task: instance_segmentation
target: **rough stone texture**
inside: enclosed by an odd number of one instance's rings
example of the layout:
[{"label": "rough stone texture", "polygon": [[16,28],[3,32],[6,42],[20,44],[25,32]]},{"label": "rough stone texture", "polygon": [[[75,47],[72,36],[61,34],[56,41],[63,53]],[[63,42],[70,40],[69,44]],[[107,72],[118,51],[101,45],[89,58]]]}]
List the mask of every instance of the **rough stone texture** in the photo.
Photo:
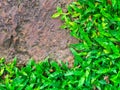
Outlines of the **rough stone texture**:
[{"label": "rough stone texture", "polygon": [[59,59],[64,61],[66,60],[70,62],[73,62],[73,57],[70,52],[68,46],[70,43],[74,43],[77,42],[76,40],[71,37],[70,36],[68,31],[66,30],[60,30],[59,26],[63,23],[58,19],[52,19],[51,16],[55,11],[56,10],[56,6],[62,6],[64,9],[65,5],[66,5],[72,1],[73,0],[0,0],[0,57],[5,57],[7,61],[10,60],[11,60],[16,56],[21,64],[22,64],[26,63],[29,58],[33,57],[36,61],[41,60],[48,56],[51,58],[58,60],[60,60]]}]

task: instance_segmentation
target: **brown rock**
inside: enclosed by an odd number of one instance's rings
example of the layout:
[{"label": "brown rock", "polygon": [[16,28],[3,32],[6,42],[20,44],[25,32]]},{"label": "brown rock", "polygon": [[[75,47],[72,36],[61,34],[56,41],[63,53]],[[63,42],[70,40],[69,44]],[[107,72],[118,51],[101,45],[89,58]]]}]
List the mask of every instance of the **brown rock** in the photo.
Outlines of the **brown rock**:
[{"label": "brown rock", "polygon": [[42,60],[48,56],[56,60],[67,60],[71,62],[72,65],[72,63],[73,57],[70,51],[69,52],[68,44],[77,42],[78,41],[71,37],[70,38],[69,32],[65,30],[60,30],[60,28],[59,28],[62,23],[59,19],[52,19],[51,16],[55,11],[57,6],[62,6],[65,10],[65,5],[66,5],[72,1],[73,0],[35,0],[29,1],[31,0],[24,0],[20,1],[12,0],[8,1],[6,0],[2,0],[4,1],[0,1],[0,12],[2,12],[0,15],[0,57],[5,57],[7,61],[12,60],[15,56],[18,57],[19,63],[26,63],[29,58],[33,58],[37,61]]}]

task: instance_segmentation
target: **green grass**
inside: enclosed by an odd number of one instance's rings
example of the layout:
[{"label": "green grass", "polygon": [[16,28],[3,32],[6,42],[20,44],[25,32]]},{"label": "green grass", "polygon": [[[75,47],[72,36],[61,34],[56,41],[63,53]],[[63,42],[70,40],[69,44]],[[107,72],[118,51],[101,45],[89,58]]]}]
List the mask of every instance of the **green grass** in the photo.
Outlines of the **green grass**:
[{"label": "green grass", "polygon": [[0,89],[3,90],[120,90],[120,1],[118,0],[109,0],[112,2],[108,4],[107,0],[79,0],[76,2],[74,2],[70,4],[67,8],[68,12],[63,12],[62,8],[58,7],[57,8],[57,12],[51,17],[55,18],[59,17],[64,23],[61,27],[62,28],[66,28],[70,30],[70,35],[74,37],[79,40],[79,43],[70,45],[70,49],[74,56],[74,65],[72,68],[68,68],[68,65],[61,62],[61,65],[59,65],[54,61],[48,62],[50,61],[46,59],[44,62],[35,63],[34,60],[30,60],[26,66],[19,68],[16,65],[16,58],[13,62],[6,64],[5,65],[4,59],[0,59]]},{"label": "green grass", "polygon": [[[34,60],[29,60],[29,61],[26,66],[19,68],[16,65],[16,58],[13,62],[6,64],[4,59],[0,59],[0,90],[68,90],[72,90],[74,89],[79,90],[82,82],[84,81],[83,72],[84,71],[81,71],[79,67],[69,68],[68,68],[67,64],[65,64],[61,62],[61,65],[58,65],[58,63],[54,61],[49,62],[49,60],[47,59],[43,62],[35,63]],[[85,73],[87,75],[89,73],[88,69]],[[79,83],[79,88],[78,86]],[[81,77],[82,75],[82,79]],[[90,88],[92,88],[91,86]]]}]

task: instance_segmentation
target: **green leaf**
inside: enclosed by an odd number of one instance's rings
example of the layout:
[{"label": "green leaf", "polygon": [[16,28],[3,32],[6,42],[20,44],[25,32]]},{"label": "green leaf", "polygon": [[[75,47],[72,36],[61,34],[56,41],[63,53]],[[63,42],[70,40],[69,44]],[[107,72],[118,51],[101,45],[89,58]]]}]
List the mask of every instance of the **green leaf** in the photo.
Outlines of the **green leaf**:
[{"label": "green leaf", "polygon": [[117,2],[117,0],[111,0],[113,8],[114,6],[115,8],[115,6]]},{"label": "green leaf", "polygon": [[58,17],[63,13],[61,8],[59,7],[57,7],[57,12],[52,15],[52,18],[57,18]]},{"label": "green leaf", "polygon": [[90,73],[90,68],[87,68],[86,72],[85,73],[85,77],[88,78]]},{"label": "green leaf", "polygon": [[63,13],[63,12],[61,7],[57,7],[57,12],[59,13]]},{"label": "green leaf", "polygon": [[64,74],[65,77],[69,76],[74,75],[74,72],[73,71],[69,71]]},{"label": "green leaf", "polygon": [[79,31],[82,36],[82,38],[81,39],[86,41],[89,46],[92,46],[92,41],[90,39],[88,34],[81,28],[80,27]]},{"label": "green leaf", "polygon": [[78,87],[81,88],[83,85],[85,81],[85,76],[83,75],[79,81]]},{"label": "green leaf", "polygon": [[56,13],[52,15],[52,18],[56,18],[60,16],[62,14],[60,13]]},{"label": "green leaf", "polygon": [[0,68],[0,76],[2,76],[4,72],[4,67]]},{"label": "green leaf", "polygon": [[111,18],[112,20],[112,17],[109,12],[108,14],[106,8],[101,8],[101,11],[100,11],[102,15],[110,20]]},{"label": "green leaf", "polygon": [[53,68],[57,71],[61,71],[60,67],[57,62],[53,61],[51,61],[50,66],[51,64],[51,68]]},{"label": "green leaf", "polygon": [[114,53],[118,55],[120,54],[119,51],[119,50],[111,41],[109,44]]},{"label": "green leaf", "polygon": [[36,81],[36,75],[33,73],[35,72],[33,72],[30,77],[30,81],[31,83],[35,83]]}]

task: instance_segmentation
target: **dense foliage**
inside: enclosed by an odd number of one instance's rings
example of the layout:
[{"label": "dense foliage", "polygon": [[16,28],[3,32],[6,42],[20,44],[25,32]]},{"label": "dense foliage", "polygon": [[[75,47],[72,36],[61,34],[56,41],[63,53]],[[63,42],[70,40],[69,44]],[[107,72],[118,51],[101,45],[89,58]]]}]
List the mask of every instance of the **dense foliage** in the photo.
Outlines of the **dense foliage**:
[{"label": "dense foliage", "polygon": [[73,54],[75,59],[73,68],[68,68],[67,63],[65,64],[61,62],[60,66],[59,64],[54,61],[49,61],[47,58],[44,62],[36,63],[32,60],[29,61],[28,64],[22,67],[17,67],[16,64],[16,58],[13,62],[6,64],[4,59],[0,59],[0,89],[3,90],[113,90],[119,90],[120,88],[120,54],[120,1],[118,0],[79,0],[76,2],[74,2],[70,4],[67,8],[68,12],[63,12],[63,10],[59,7],[57,7],[57,13],[56,13],[51,17],[55,18],[60,16],[61,20],[65,21],[64,22],[64,24],[60,27],[69,29],[71,35],[79,40],[79,43],[70,45],[70,50],[71,50]]},{"label": "dense foliage", "polygon": [[75,67],[77,68],[69,69],[66,62],[66,64],[65,64],[61,62],[61,66],[59,66],[57,62],[53,61],[49,61],[49,59],[45,58],[47,59],[43,62],[35,63],[34,60],[30,60],[27,64],[26,66],[20,67],[20,68],[16,66],[16,60],[15,58],[13,62],[6,64],[4,59],[0,59],[0,90],[69,90],[78,89],[77,84],[81,82],[78,81],[81,77],[78,75],[82,74],[80,70],[79,72],[79,68]]},{"label": "dense foliage", "polygon": [[67,12],[63,12],[61,8],[59,6],[57,9],[57,13],[53,14],[53,18],[60,16],[62,21],[64,21],[64,26],[63,24],[62,28],[66,28],[70,30],[70,34],[74,37],[81,41],[77,44],[75,44],[71,45],[71,50],[75,58],[74,66],[76,66],[80,65],[79,71],[80,69],[81,74],[78,76],[82,78],[78,79],[78,81],[82,83],[79,83],[77,87],[90,88],[93,86],[97,87],[99,90],[104,89],[108,90],[116,87],[116,88],[120,87],[120,61],[120,0],[79,0],[76,2],[74,2],[68,6],[67,10],[69,10]]}]

